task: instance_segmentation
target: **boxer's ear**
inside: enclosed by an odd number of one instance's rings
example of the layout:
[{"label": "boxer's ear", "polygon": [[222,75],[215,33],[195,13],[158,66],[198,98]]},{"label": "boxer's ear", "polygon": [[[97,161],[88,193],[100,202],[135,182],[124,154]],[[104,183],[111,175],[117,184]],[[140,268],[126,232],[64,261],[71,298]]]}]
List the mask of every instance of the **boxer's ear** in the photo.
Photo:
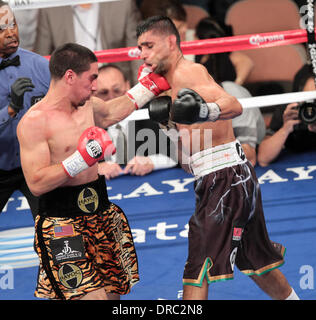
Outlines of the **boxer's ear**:
[{"label": "boxer's ear", "polygon": [[67,84],[72,84],[74,81],[76,77],[76,73],[71,69],[70,69],[66,70],[66,71],[64,75],[64,78]]},{"label": "boxer's ear", "polygon": [[175,35],[169,35],[169,42],[170,48],[171,48],[173,49],[177,47],[177,39]]}]

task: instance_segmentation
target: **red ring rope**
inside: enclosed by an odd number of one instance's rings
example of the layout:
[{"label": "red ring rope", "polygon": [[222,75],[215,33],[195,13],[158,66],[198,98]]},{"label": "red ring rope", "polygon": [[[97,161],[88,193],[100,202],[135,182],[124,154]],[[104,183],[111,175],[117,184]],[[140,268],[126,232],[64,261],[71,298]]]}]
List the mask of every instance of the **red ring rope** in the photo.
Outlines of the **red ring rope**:
[{"label": "red ring rope", "polygon": [[[298,30],[293,30],[274,32],[253,34],[247,35],[242,35],[212,39],[189,41],[185,41],[180,44],[184,55],[194,54],[192,55],[212,53],[228,52],[244,50],[270,47],[295,44],[307,42],[307,31],[304,29],[296,29]],[[95,53],[100,63],[105,63],[125,61],[134,60],[139,58],[139,51],[137,47],[126,47],[128,48],[107,49],[109,50],[96,51]]]}]

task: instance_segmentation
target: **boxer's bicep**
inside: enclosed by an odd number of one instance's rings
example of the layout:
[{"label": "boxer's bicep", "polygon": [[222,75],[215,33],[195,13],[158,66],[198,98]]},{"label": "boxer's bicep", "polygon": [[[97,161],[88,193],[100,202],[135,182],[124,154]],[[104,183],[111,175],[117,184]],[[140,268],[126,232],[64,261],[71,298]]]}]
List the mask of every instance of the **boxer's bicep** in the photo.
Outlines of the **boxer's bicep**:
[{"label": "boxer's bicep", "polygon": [[173,98],[175,98],[178,91],[183,88],[188,88],[193,90],[199,94],[206,102],[210,103],[215,102],[220,107],[221,111],[219,118],[223,120],[227,119],[231,119],[241,114],[242,112],[242,108],[240,104],[236,98],[228,94],[220,85],[216,83],[212,77],[207,71],[205,67],[199,64],[193,64],[188,70],[183,69],[175,76],[176,82],[175,80],[176,85],[173,94]]},{"label": "boxer's bicep", "polygon": [[27,182],[31,184],[38,179],[41,174],[41,169],[46,167],[50,165],[51,160],[49,146],[45,134],[45,126],[43,118],[34,116],[36,117],[26,117],[21,120],[18,126],[17,131],[18,138],[20,146],[20,155],[22,168]]}]

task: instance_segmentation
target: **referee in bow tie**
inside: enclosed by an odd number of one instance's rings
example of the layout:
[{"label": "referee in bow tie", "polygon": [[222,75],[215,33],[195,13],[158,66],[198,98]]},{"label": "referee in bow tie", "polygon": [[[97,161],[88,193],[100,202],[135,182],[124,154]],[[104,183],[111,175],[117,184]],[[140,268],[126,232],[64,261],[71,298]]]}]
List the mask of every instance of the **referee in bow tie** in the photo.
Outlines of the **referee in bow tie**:
[{"label": "referee in bow tie", "polygon": [[11,203],[10,199],[15,190],[20,190],[27,199],[31,209],[34,219],[37,212],[37,199],[30,192],[26,184],[21,167],[20,158],[19,145],[16,133],[17,124],[21,118],[33,104],[40,100],[46,93],[48,89],[50,81],[50,74],[47,60],[41,56],[30,51],[25,50],[19,47],[19,38],[18,27],[13,13],[8,4],[0,0],[0,213],[4,210],[8,210]]}]

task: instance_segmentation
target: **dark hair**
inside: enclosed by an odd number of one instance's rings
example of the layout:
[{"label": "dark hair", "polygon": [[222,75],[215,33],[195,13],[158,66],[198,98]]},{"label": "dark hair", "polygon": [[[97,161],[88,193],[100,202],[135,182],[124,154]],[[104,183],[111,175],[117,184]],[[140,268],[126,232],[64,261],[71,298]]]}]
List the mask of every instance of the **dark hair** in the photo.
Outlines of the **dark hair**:
[{"label": "dark hair", "polygon": [[182,1],[170,1],[165,7],[165,15],[172,19],[185,22],[187,21],[187,14],[181,2]]},{"label": "dark hair", "polygon": [[315,79],[315,74],[314,76],[312,65],[310,64],[305,64],[296,74],[293,81],[293,92],[295,92],[302,91],[307,81],[311,78]]},{"label": "dark hair", "polygon": [[9,6],[9,3],[3,2],[5,1],[0,0],[0,7],[4,6],[5,5]]},{"label": "dark hair", "polygon": [[[210,54],[205,62],[203,63],[204,65],[217,83],[220,83],[224,81],[235,81],[236,77],[236,71],[234,66],[231,61],[229,52],[224,52],[222,53]],[[196,35],[200,40],[208,39],[225,37],[229,31],[227,28],[221,26],[217,21],[210,17],[201,19],[195,28]],[[200,63],[201,59],[204,55],[195,55],[195,61]]]},{"label": "dark hair", "polygon": [[75,43],[66,43],[55,49],[51,56],[50,60],[49,65],[50,72],[53,79],[58,79],[62,78],[67,70],[70,69],[74,71],[75,73],[80,74],[90,69],[90,63],[97,62],[97,58],[93,52],[89,49],[85,47]]},{"label": "dark hair", "polygon": [[232,35],[232,31],[230,26],[224,25],[221,24],[210,17],[206,17],[206,18],[201,19],[197,25],[195,30],[196,36],[200,39],[206,39],[223,37]]},{"label": "dark hair", "polygon": [[156,1],[142,1],[140,8],[143,18],[146,19],[149,17],[158,15],[170,17],[168,18],[172,19],[180,21],[186,21],[187,19],[187,14],[181,1],[179,0],[158,0]]},{"label": "dark hair", "polygon": [[161,34],[170,35],[175,35],[176,37],[178,47],[180,48],[180,36],[178,31],[176,27],[170,18],[165,16],[153,16],[139,23],[136,29],[136,34],[138,39],[143,33],[150,31],[154,31]]}]

